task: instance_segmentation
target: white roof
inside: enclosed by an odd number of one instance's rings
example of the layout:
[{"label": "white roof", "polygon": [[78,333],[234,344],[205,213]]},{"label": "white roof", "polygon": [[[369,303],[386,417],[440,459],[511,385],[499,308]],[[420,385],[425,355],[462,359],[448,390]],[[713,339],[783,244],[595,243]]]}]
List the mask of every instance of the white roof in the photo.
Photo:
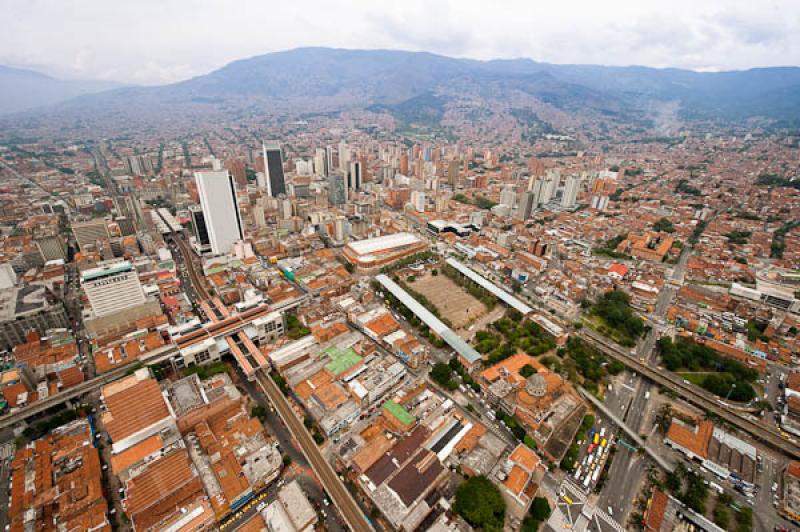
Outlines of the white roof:
[{"label": "white roof", "polygon": [[419,238],[412,234],[403,232],[383,236],[374,238],[351,242],[348,245],[357,255],[365,255],[388,250],[395,248],[416,244],[420,242]]}]

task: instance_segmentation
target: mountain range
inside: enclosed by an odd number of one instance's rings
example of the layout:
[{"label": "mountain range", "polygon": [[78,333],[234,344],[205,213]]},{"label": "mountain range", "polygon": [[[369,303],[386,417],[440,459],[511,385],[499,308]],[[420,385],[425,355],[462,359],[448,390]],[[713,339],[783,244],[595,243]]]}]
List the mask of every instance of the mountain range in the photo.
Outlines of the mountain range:
[{"label": "mountain range", "polygon": [[32,109],[65,101],[78,96],[105,91],[121,87],[120,83],[101,81],[62,80],[32,70],[9,67],[0,65],[0,114],[7,114]]},{"label": "mountain range", "polygon": [[[453,58],[422,52],[301,48],[235,61],[211,73],[173,84],[155,87],[125,87],[82,96],[48,108],[48,112],[69,111],[118,113],[122,110],[204,109],[274,112],[310,113],[360,109],[389,112],[403,121],[440,122],[448,111],[465,105],[496,106],[512,111],[533,107],[536,116],[566,118],[581,114],[622,119],[656,121],[666,113],[673,118],[733,121],[762,117],[795,123],[800,121],[800,67],[759,68],[741,71],[710,72],[630,66],[560,65],[521,59],[483,61]],[[0,113],[53,103],[69,92],[91,91],[91,85],[18,75],[25,80],[27,95],[6,96],[11,89],[6,81],[9,69],[0,69]]]}]

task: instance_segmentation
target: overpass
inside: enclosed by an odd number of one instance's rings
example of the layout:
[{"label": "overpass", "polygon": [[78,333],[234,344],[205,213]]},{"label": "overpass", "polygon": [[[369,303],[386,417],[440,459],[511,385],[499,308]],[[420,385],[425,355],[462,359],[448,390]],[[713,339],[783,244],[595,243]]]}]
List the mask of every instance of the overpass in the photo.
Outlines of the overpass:
[{"label": "overpass", "polygon": [[141,364],[147,365],[156,364],[166,361],[178,353],[176,346],[172,345],[167,345],[152,351],[142,357],[119,366],[94,378],[35,402],[27,406],[22,407],[0,418],[0,429],[6,428],[49,409],[71,400],[92,392],[113,381],[123,377],[133,368],[137,367]]},{"label": "overpass", "polygon": [[639,447],[643,449],[657,464],[667,471],[670,472],[674,470],[674,465],[668,462],[645,444],[640,436],[593,395],[578,385],[578,389],[584,397],[594,404],[594,406],[602,412],[627,433]]},{"label": "overpass", "polygon": [[609,340],[600,334],[590,329],[585,328],[574,333],[605,354],[624,363],[628,367],[654,382],[677,393],[684,399],[718,416],[725,421],[747,433],[752,437],[795,459],[800,458],[800,445],[782,437],[779,433],[764,425],[752,420],[730,407],[724,405],[722,400],[708,392],[685,382],[679,377],[668,371],[658,369],[651,366],[630,355],[628,351]]}]

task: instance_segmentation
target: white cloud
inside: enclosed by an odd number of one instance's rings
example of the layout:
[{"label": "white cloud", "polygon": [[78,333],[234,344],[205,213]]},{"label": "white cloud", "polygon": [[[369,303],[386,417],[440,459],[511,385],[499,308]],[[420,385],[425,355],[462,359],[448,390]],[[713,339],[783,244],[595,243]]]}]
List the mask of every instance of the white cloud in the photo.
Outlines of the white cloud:
[{"label": "white cloud", "polygon": [[32,67],[66,77],[105,79],[141,84],[158,84],[176,81],[207,72],[235,59],[302,46],[411,49],[471,58],[528,57],[538,61],[561,63],[633,64],[715,70],[800,64],[800,40],[795,37],[800,23],[800,4],[795,0],[674,0],[667,2],[624,0],[543,2],[539,0],[449,1],[429,0],[377,1],[362,0],[278,2],[274,0],[138,0],[134,2],[110,2],[106,0],[0,0],[0,8],[6,23],[0,35],[0,63]]}]

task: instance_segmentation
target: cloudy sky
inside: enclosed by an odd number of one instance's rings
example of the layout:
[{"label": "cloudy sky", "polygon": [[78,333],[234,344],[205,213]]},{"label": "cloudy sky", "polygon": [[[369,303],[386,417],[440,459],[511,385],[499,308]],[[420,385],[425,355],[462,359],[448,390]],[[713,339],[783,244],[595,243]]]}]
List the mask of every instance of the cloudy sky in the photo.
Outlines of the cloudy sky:
[{"label": "cloudy sky", "polygon": [[526,57],[545,62],[638,65],[713,70],[739,69],[761,66],[800,65],[800,0],[493,0],[487,1],[391,0],[180,0],[0,0],[4,23],[0,38],[0,64],[32,68],[65,78],[102,79],[138,84],[162,84],[204,74],[235,59],[303,46],[421,50],[453,56],[483,59]]}]

